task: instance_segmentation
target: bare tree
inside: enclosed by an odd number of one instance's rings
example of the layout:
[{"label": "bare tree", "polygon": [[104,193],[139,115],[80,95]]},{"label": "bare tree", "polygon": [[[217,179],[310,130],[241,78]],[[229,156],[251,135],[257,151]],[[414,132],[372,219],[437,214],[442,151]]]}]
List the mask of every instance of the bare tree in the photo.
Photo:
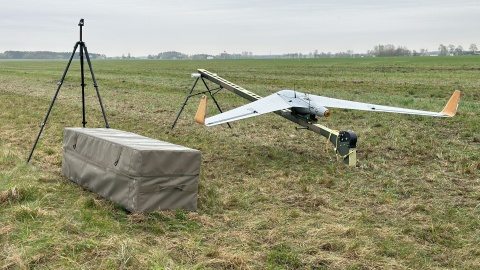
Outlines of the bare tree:
[{"label": "bare tree", "polygon": [[471,44],[469,48],[473,53],[474,55],[476,53],[478,49],[476,45],[477,44]]},{"label": "bare tree", "polygon": [[448,51],[447,47],[445,45],[441,44],[440,44],[438,49],[439,51],[439,55],[442,56],[446,56]]},{"label": "bare tree", "polygon": [[455,46],[453,44],[449,44],[451,45],[448,45],[448,47],[450,55],[454,55],[453,54],[455,50]]},{"label": "bare tree", "polygon": [[462,55],[463,53],[463,47],[460,45],[458,45],[455,50],[456,55]]}]

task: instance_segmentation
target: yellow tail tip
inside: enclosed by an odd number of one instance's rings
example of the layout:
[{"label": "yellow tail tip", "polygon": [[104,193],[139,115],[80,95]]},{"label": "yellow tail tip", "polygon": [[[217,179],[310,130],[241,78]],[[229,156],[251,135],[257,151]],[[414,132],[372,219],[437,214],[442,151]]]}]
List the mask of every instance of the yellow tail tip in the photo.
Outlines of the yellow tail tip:
[{"label": "yellow tail tip", "polygon": [[204,94],[201,99],[194,119],[198,124],[205,125],[206,110],[207,98]]},{"label": "yellow tail tip", "polygon": [[441,112],[442,113],[450,117],[452,117],[456,114],[458,106],[462,92],[458,90],[456,90],[452,95],[444,108]]}]

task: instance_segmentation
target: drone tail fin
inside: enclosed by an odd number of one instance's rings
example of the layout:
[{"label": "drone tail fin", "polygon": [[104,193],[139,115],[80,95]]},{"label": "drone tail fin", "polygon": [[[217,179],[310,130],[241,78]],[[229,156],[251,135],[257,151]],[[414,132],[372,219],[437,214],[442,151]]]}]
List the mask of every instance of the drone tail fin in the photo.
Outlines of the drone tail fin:
[{"label": "drone tail fin", "polygon": [[194,119],[198,124],[205,125],[206,109],[207,102],[207,98],[204,94],[201,99]]},{"label": "drone tail fin", "polygon": [[453,117],[456,114],[458,106],[462,92],[458,90],[456,90],[452,95],[444,108],[441,112],[442,113],[449,117]]}]

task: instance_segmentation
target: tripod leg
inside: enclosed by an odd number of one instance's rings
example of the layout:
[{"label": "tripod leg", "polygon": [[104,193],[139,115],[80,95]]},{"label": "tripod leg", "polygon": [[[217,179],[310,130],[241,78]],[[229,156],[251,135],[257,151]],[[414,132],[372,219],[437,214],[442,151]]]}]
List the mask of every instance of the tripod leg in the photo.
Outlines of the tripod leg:
[{"label": "tripod leg", "polygon": [[189,98],[190,98],[193,91],[199,79],[199,77],[197,77],[192,87],[183,104],[173,124],[171,128],[171,130],[173,130],[183,110],[187,103]]},{"label": "tripod leg", "polygon": [[[224,112],[222,110],[215,98],[205,81],[204,81],[202,77],[202,80],[210,95],[217,107],[221,114],[222,113]],[[232,128],[230,124],[230,123],[227,122],[228,127],[231,128]]]},{"label": "tripod leg", "polygon": [[84,68],[84,44],[81,40],[80,43],[80,61],[81,73],[81,77],[82,97],[82,121],[83,129],[84,127],[85,129],[87,121],[86,123],[85,101],[85,89],[86,83],[85,85]]},{"label": "tripod leg", "polygon": [[45,125],[46,125],[49,115],[52,109],[54,104],[62,85],[68,71],[70,65],[74,56],[78,46],[81,43],[77,42],[74,47],[72,54],[65,69],[63,74],[59,82],[58,81],[58,86],[45,117],[43,122],[41,123],[39,132],[32,148],[29,156],[27,160],[27,164],[30,161],[37,144],[42,133]]},{"label": "tripod leg", "polygon": [[105,122],[106,128],[110,128],[109,124],[108,123],[106,115],[102,101],[95,76],[93,70],[88,52],[86,45],[84,44],[83,48],[84,48],[87,61],[94,84],[101,109],[103,116]]}]

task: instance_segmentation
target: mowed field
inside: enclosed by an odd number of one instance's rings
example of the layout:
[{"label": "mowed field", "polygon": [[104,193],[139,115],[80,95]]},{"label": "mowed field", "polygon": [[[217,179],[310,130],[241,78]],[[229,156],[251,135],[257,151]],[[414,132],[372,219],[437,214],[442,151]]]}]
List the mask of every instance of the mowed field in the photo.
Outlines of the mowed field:
[{"label": "mowed field", "polygon": [[[180,210],[157,212],[148,215],[132,214],[64,178],[61,173],[63,128],[82,126],[81,87],[79,60],[73,61],[31,162],[27,165],[26,160],[68,61],[0,61],[0,249],[0,269],[479,269],[480,262],[480,57],[412,57],[406,58],[253,60],[157,61],[92,61],[110,127],[201,150],[202,159],[197,213]],[[169,130],[195,79],[189,76],[201,67],[262,96],[286,89],[344,99],[440,112],[455,89],[463,92],[457,116],[449,119],[332,109],[330,118],[319,119],[320,123],[336,130],[353,130],[358,135],[356,168],[337,161],[333,148],[324,137],[306,130],[296,131],[294,124],[274,114],[270,114],[232,123],[232,130],[224,125],[208,128],[197,125],[192,121],[200,97],[191,98],[173,131]],[[87,127],[105,127],[90,75],[86,68],[86,91]],[[248,102],[226,90],[215,95],[223,109],[230,109]],[[208,114],[213,115],[216,110],[211,102]],[[200,83],[196,89],[201,92],[206,88]]]}]

